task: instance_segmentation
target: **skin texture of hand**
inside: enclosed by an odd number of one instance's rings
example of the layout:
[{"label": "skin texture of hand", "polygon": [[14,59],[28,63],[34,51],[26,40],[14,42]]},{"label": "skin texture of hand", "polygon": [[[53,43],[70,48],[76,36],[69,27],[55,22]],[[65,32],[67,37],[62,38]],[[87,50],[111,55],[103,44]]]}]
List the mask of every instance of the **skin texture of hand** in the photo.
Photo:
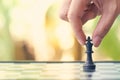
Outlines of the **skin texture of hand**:
[{"label": "skin texture of hand", "polygon": [[84,45],[86,41],[86,35],[85,35],[83,30],[82,29],[83,24],[87,22],[89,20],[94,18],[98,15],[101,15],[101,17],[92,35],[93,45],[96,47],[98,47],[100,44],[105,35],[107,34],[116,18],[119,14],[120,10],[120,0],[91,0],[93,1],[89,0],[62,0],[64,1],[60,12],[60,18],[64,20],[69,22],[73,28],[74,31],[77,39],[81,45]]}]

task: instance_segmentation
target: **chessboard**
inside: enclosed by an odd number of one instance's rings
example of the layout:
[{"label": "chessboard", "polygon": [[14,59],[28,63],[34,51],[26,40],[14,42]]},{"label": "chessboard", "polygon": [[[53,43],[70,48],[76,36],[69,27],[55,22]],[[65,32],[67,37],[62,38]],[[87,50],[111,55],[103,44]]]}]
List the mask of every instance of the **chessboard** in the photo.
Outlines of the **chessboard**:
[{"label": "chessboard", "polygon": [[98,61],[94,62],[96,66],[96,70],[93,72],[84,72],[83,69],[84,62],[80,61],[57,62],[35,62],[31,61],[27,62],[12,62],[8,61],[10,62],[0,62],[0,80],[120,80],[120,61]]}]

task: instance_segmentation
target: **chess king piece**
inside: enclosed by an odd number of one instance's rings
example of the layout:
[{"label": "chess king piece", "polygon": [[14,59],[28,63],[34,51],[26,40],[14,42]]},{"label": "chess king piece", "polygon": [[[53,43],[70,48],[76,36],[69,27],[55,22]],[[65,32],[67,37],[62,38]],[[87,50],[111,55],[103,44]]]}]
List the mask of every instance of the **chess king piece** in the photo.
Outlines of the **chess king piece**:
[{"label": "chess king piece", "polygon": [[93,62],[92,57],[92,53],[93,53],[92,49],[93,43],[90,41],[92,41],[89,36],[88,39],[86,41],[86,46],[87,52],[86,50],[87,56],[87,58],[85,64],[83,66],[83,70],[87,72],[91,72],[95,71],[95,67],[96,67]]}]

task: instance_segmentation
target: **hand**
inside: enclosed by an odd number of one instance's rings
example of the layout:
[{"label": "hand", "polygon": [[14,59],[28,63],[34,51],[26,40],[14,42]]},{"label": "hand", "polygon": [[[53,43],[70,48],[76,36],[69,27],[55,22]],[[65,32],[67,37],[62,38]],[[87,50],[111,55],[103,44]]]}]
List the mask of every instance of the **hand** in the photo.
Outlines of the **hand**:
[{"label": "hand", "polygon": [[118,15],[120,11],[120,0],[92,0],[94,1],[88,0],[64,0],[61,10],[60,16],[61,18],[62,19],[71,23],[72,26],[75,33],[77,39],[81,45],[84,45],[86,40],[86,37],[82,29],[82,25],[88,21],[89,20],[96,17],[97,15],[101,15],[101,17],[93,33],[92,37],[93,41],[93,45],[96,47],[98,47],[100,44],[105,35],[107,34],[114,21]]}]

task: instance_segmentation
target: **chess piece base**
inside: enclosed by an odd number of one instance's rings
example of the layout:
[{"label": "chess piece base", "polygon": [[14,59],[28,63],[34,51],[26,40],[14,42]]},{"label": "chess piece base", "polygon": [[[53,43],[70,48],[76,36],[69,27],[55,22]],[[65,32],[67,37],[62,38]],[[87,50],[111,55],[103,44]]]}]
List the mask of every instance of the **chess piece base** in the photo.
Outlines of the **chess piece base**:
[{"label": "chess piece base", "polygon": [[84,64],[83,67],[83,71],[88,72],[94,72],[96,67],[96,65],[92,64],[86,65],[88,64]]}]

